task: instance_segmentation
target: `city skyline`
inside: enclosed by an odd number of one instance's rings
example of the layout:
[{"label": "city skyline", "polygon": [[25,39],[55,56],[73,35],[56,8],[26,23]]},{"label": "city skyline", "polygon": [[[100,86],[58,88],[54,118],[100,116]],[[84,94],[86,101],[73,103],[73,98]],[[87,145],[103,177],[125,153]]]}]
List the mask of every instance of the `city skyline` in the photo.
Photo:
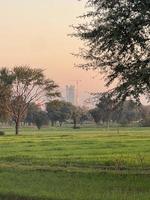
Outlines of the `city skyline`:
[{"label": "city skyline", "polygon": [[76,105],[77,104],[76,99],[76,89],[74,85],[66,85],[66,101],[72,103],[74,105]]}]

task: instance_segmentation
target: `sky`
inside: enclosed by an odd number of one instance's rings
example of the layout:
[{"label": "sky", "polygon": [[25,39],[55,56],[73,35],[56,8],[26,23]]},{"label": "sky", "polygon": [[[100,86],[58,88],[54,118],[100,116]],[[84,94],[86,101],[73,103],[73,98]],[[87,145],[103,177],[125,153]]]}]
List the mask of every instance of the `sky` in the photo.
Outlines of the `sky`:
[{"label": "sky", "polygon": [[86,97],[89,92],[94,92],[104,90],[104,85],[100,76],[98,76],[93,72],[87,72],[81,69],[74,67],[74,64],[81,62],[70,53],[76,53],[81,45],[81,41],[70,37],[67,35],[73,32],[73,31],[70,25],[78,23],[77,17],[85,12],[84,6],[86,1],[70,0],[4,0],[0,0],[0,66],[11,67],[15,65],[28,65],[45,69],[45,75],[58,83],[63,92],[66,84],[75,84],[75,80],[81,80],[79,87],[79,93],[82,99]]}]

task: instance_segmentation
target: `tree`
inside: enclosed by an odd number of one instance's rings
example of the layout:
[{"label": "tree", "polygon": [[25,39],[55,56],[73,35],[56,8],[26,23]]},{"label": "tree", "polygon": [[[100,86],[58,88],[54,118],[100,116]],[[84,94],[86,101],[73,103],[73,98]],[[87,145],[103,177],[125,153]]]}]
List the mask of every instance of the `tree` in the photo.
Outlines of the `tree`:
[{"label": "tree", "polygon": [[27,123],[30,125],[30,124],[34,124],[36,125],[38,129],[42,129],[40,128],[44,125],[48,125],[49,121],[48,116],[46,111],[41,110],[41,109],[38,105],[33,102],[34,103],[30,103],[29,107],[28,107],[26,116],[25,121]]},{"label": "tree", "polygon": [[58,119],[60,126],[62,126],[62,123],[71,118],[72,112],[74,107],[71,103],[63,101],[61,101],[60,104],[60,109]]},{"label": "tree", "polygon": [[73,106],[71,118],[73,121],[73,128],[75,129],[80,128],[76,125],[79,123],[80,123],[80,119],[82,114],[81,109],[80,107]]},{"label": "tree", "polygon": [[96,124],[99,124],[101,121],[102,123],[106,122],[109,127],[109,121],[114,122],[120,124],[129,124],[129,123],[137,121],[138,122],[141,118],[141,106],[138,105],[135,101],[131,100],[127,100],[123,102],[120,104],[116,103],[116,102],[109,93],[101,93],[94,96],[95,100],[99,102],[96,104],[96,108],[90,110],[90,112]]},{"label": "tree", "polygon": [[35,113],[36,113],[40,111],[40,108],[37,106],[39,105],[37,105],[33,102],[29,104],[26,115],[25,122],[29,124],[30,126],[33,122],[34,124],[34,117]]},{"label": "tree", "polygon": [[61,126],[63,122],[64,122],[71,117],[73,106],[71,103],[63,101],[58,100],[54,100],[49,102],[46,104],[46,109],[48,113],[48,116],[51,122],[52,126],[54,126],[54,124],[58,121],[60,123],[60,127]]},{"label": "tree", "polygon": [[97,105],[98,108],[100,113],[101,113],[101,117],[102,115],[101,119],[103,122],[107,122],[108,127],[112,117],[112,115],[115,109],[116,109],[115,105],[115,101],[112,99],[110,94],[108,93],[101,93],[103,94],[99,94],[99,101]]},{"label": "tree", "polygon": [[80,116],[79,120],[81,125],[86,121],[91,120],[91,116],[88,109],[85,107],[81,107],[80,110]]},{"label": "tree", "polygon": [[116,114],[114,111],[114,115],[113,120],[117,119],[116,120],[117,122],[123,125],[128,124],[129,124],[134,121],[139,121],[141,117],[140,111],[141,107],[140,107],[133,101],[131,100],[127,100],[129,101],[125,101],[122,106],[121,111],[119,118],[116,118]]},{"label": "tree", "polygon": [[118,83],[116,85],[113,90],[108,91],[118,100],[123,101],[128,97],[131,97],[137,101],[140,101],[140,95],[144,94],[150,95],[150,0],[87,0],[87,5],[91,11],[90,11],[82,17],[84,21],[83,23],[72,27],[76,30],[73,36],[78,37],[83,41],[86,47],[85,49],[81,49],[79,55],[85,59],[88,63],[79,65],[81,67],[87,70],[90,69],[98,70],[101,72],[105,72],[107,83],[106,81],[106,86],[110,86],[114,81]]},{"label": "tree", "polygon": [[35,123],[35,124],[39,130],[40,130],[43,125],[48,125],[48,121],[49,122],[47,113],[44,111],[41,110],[39,111],[34,112],[33,117],[33,123]]},{"label": "tree", "polygon": [[94,120],[94,121],[97,125],[101,122],[99,121],[102,121],[102,115],[99,109],[97,108],[93,108],[95,109],[92,109],[89,111]]},{"label": "tree", "polygon": [[54,126],[54,124],[58,121],[59,115],[60,114],[59,111],[60,105],[60,101],[58,100],[53,100],[55,101],[51,101],[46,104],[46,108],[48,115],[50,122],[51,120],[51,125]]},{"label": "tree", "polygon": [[150,106],[142,106],[141,109],[141,118],[140,125],[144,127],[150,127]]},{"label": "tree", "polygon": [[93,98],[96,103],[96,108],[91,110],[90,111],[91,114],[96,124],[99,124],[101,121],[102,123],[106,122],[108,127],[109,127],[110,121],[112,121],[112,117],[114,113],[119,107],[119,105],[117,105],[115,100],[112,97],[109,92],[104,92],[106,93],[102,93],[92,94],[94,95]]},{"label": "tree", "polygon": [[31,102],[44,101],[48,98],[52,98],[58,96],[59,96],[59,92],[57,92],[57,90],[58,86],[51,80],[46,78],[44,74],[42,69],[31,68],[28,66],[18,66],[9,71],[13,74],[14,79],[12,83],[11,90],[11,97],[10,102],[8,107],[8,111],[10,112],[15,123],[15,131],[17,136],[19,132],[19,126],[20,122],[25,116],[25,114]]}]

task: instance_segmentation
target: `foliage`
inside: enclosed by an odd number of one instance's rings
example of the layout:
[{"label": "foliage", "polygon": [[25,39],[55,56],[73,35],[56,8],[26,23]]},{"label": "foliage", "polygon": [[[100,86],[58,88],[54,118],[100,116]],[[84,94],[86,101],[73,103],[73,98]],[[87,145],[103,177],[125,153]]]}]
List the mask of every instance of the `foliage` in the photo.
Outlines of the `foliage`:
[{"label": "foliage", "polygon": [[93,108],[95,109],[92,109],[89,111],[94,120],[95,123],[98,124],[99,124],[102,118],[102,116],[100,110],[97,108]]},{"label": "foliage", "polygon": [[45,99],[59,96],[59,94],[57,91],[58,86],[51,80],[46,78],[44,74],[42,69],[32,68],[28,66],[17,66],[10,70],[4,69],[6,70],[14,77],[12,82],[11,85],[11,94],[9,102],[6,107],[7,110],[11,115],[15,123],[16,134],[18,134],[19,130],[19,125],[20,121],[24,119],[25,117],[26,112],[30,103],[38,101],[45,101]]},{"label": "foliage", "polygon": [[65,122],[67,119],[71,118],[71,117],[73,110],[74,106],[70,103],[63,101],[58,100],[54,100],[49,102],[46,104],[46,111],[47,109],[49,119],[51,120],[52,126],[54,126],[54,125],[57,121],[60,123],[60,127],[64,121]]},{"label": "foliage", "polygon": [[150,1],[148,0],[87,0],[87,7],[91,10],[81,17],[83,19],[83,23],[81,23],[77,26],[72,26],[75,30],[74,36],[78,37],[84,42],[86,49],[81,49],[80,56],[84,58],[88,63],[79,65],[81,67],[87,70],[92,69],[97,70],[101,72],[105,72],[106,78],[107,80],[106,85],[109,86],[115,82],[117,84],[115,88],[109,91],[117,100],[123,101],[129,96],[130,96],[138,101],[141,94],[147,94],[149,97],[150,91]]},{"label": "foliage", "polygon": [[88,121],[92,121],[92,119],[91,115],[89,111],[86,107],[81,107],[80,110],[80,119],[79,119],[81,126],[84,122]]},{"label": "foliage", "polygon": [[106,122],[108,122],[108,124],[110,120],[111,120],[113,112],[115,108],[115,103],[113,99],[111,97],[109,93],[104,93],[100,95],[98,104],[96,105],[99,110],[99,111],[101,114],[101,121]]},{"label": "foliage", "polygon": [[0,117],[2,120],[8,118],[10,113],[9,113],[7,108],[8,108],[10,101],[11,95],[11,91],[12,83],[14,79],[14,77],[6,68],[2,68],[0,71]]},{"label": "foliage", "polygon": [[30,103],[29,107],[28,108],[25,120],[25,122],[29,124],[29,125],[34,124],[36,125],[39,130],[40,130],[43,125],[47,125],[49,124],[49,120],[48,117],[47,112],[42,110],[38,105],[34,103]]},{"label": "foliage", "polygon": [[35,123],[35,124],[39,130],[40,130],[43,125],[48,125],[49,122],[47,114],[45,111],[39,110],[41,111],[38,111],[34,112],[33,117],[33,123]]},{"label": "foliage", "polygon": [[122,124],[129,124],[134,121],[138,121],[136,122],[140,121],[141,117],[141,106],[139,106],[134,102],[131,100],[127,100],[129,101],[125,101],[123,104],[121,112],[119,117],[117,121]]},{"label": "foliage", "polygon": [[30,125],[34,122],[34,115],[35,113],[40,111],[40,109],[37,104],[36,105],[33,101],[33,103],[30,103],[27,110],[25,121],[27,123]]},{"label": "foliage", "polygon": [[114,113],[117,109],[115,102],[112,98],[110,94],[107,91],[106,93],[102,93],[94,95],[94,99],[95,98],[97,102],[96,107],[95,109],[90,110],[90,112],[93,118],[97,125],[98,124],[101,122],[104,123],[105,122],[107,122],[108,126],[109,124],[109,123],[112,119]]},{"label": "foliage", "polygon": [[90,112],[96,124],[102,123],[103,125],[106,121],[109,126],[109,122],[116,122],[123,125],[128,124],[128,125],[134,121],[137,122],[141,120],[142,116],[141,109],[142,109],[142,105],[139,106],[137,103],[131,100],[127,100],[123,102],[124,103],[118,105],[114,99],[113,99],[109,93],[104,93],[100,94],[97,94],[94,98],[96,97],[98,102],[96,105],[96,108],[90,110]]},{"label": "foliage", "polygon": [[74,129],[78,129],[79,127],[78,128],[77,124],[81,123],[81,118],[83,114],[82,111],[83,110],[79,107],[75,107],[74,105],[72,113],[71,118],[73,121],[73,127]]}]

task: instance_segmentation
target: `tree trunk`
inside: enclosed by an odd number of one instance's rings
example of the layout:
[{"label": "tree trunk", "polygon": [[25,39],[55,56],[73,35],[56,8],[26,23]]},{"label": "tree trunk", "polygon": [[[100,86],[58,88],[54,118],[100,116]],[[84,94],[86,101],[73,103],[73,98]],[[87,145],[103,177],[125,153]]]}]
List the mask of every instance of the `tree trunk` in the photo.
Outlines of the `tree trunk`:
[{"label": "tree trunk", "polygon": [[18,118],[15,122],[15,132],[17,136],[19,133],[19,121]]}]

